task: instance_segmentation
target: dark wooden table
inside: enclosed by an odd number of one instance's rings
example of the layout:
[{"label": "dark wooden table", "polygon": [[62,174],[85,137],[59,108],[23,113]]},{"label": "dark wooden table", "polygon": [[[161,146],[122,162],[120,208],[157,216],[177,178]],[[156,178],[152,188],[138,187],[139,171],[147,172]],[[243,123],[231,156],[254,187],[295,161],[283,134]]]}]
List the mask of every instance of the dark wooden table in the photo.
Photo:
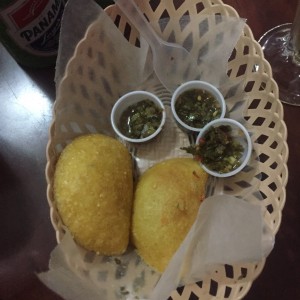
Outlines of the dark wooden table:
[{"label": "dark wooden table", "polygon": [[[39,70],[32,70],[20,67],[0,44],[0,186],[0,300],[57,300],[61,298],[45,287],[37,278],[34,273],[47,270],[49,255],[56,244],[55,233],[52,227],[49,216],[49,209],[46,197],[46,185],[44,173],[46,160],[45,153],[46,144],[48,139],[48,130],[52,116],[52,107],[55,97],[54,68]],[[300,299],[300,217],[300,182],[299,178],[300,158],[300,130],[297,124],[300,113],[300,107],[295,107],[284,105],[285,119],[288,129],[288,141],[290,152],[288,165],[289,169],[289,178],[286,203],[283,213],[282,224],[276,238],[275,247],[267,260],[265,267],[262,273],[254,283],[251,290],[244,299],[249,300],[293,300]],[[225,3],[233,6],[241,16],[247,19],[256,39],[273,26],[293,21],[297,0],[226,0]]]}]

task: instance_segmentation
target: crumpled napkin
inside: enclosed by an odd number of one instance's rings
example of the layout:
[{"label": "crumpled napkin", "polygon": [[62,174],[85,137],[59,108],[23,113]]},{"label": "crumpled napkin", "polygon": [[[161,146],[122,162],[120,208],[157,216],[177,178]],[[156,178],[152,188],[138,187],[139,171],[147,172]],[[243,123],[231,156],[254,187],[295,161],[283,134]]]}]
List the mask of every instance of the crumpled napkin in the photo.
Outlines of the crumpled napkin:
[{"label": "crumpled napkin", "polygon": [[202,280],[213,271],[218,264],[232,264],[250,262],[259,262],[271,252],[274,244],[274,238],[269,229],[263,220],[263,211],[261,206],[248,203],[245,201],[229,195],[216,195],[205,199],[199,210],[197,218],[185,239],[170,262],[151,295],[150,299],[161,300],[167,299],[171,292],[179,286],[193,283]]},{"label": "crumpled napkin", "polygon": [[90,0],[86,2],[86,9],[81,0],[70,0],[66,4],[61,22],[61,28],[58,53],[56,63],[55,82],[57,91],[65,72],[67,64],[74,53],[76,47],[80,39],[84,37],[86,31],[91,23],[96,20],[101,12],[101,9],[98,4],[94,1],[90,1]]}]

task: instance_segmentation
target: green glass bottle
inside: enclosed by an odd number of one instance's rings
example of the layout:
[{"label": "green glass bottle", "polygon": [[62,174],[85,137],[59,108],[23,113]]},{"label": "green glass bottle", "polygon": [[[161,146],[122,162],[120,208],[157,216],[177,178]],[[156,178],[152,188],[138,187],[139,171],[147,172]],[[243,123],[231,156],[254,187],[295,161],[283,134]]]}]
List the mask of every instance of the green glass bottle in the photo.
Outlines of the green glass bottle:
[{"label": "green glass bottle", "polygon": [[55,65],[58,47],[60,27],[61,20],[64,8],[67,0],[0,0],[0,41],[8,51],[20,65],[37,68],[41,68]]}]

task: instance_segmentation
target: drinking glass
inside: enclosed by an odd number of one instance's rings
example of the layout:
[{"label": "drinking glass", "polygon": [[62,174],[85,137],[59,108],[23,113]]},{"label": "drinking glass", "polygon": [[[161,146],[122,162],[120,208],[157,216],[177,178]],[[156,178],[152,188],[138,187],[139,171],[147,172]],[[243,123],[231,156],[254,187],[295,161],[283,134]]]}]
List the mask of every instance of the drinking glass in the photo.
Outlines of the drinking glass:
[{"label": "drinking glass", "polygon": [[298,1],[295,18],[293,23],[282,24],[271,29],[264,34],[259,40],[259,42],[264,52],[265,57],[271,65],[273,73],[273,77],[277,83],[279,88],[280,100],[285,103],[293,105],[300,106],[300,0]]}]

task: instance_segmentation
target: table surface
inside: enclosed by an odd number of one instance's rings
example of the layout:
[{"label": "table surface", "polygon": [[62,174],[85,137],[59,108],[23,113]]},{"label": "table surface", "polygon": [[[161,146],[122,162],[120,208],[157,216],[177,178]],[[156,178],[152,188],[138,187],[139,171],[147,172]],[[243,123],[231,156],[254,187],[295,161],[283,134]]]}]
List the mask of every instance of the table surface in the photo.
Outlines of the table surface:
[{"label": "table surface", "polygon": [[[46,196],[46,184],[44,172],[46,160],[45,151],[48,135],[48,131],[52,116],[52,108],[55,98],[54,68],[35,70],[19,67],[0,43],[0,105],[1,109],[0,126],[0,226],[0,300],[25,300],[30,299],[57,300],[62,299],[44,286],[36,277],[35,273],[47,270],[50,253],[56,244],[55,233],[51,224]],[[284,117],[288,130],[289,158],[288,164],[289,172],[289,180],[287,186],[287,198],[283,213],[282,223],[276,238],[275,248],[268,258],[262,273],[254,282],[250,291],[244,299],[249,300],[265,300],[300,299],[300,219],[297,214],[300,210],[300,186],[298,169],[300,165],[300,131],[296,125],[297,119],[300,115],[300,107],[284,105]],[[297,0],[228,0],[223,2],[234,7],[242,18],[246,18],[257,40],[264,32],[277,25],[293,21]]]}]

